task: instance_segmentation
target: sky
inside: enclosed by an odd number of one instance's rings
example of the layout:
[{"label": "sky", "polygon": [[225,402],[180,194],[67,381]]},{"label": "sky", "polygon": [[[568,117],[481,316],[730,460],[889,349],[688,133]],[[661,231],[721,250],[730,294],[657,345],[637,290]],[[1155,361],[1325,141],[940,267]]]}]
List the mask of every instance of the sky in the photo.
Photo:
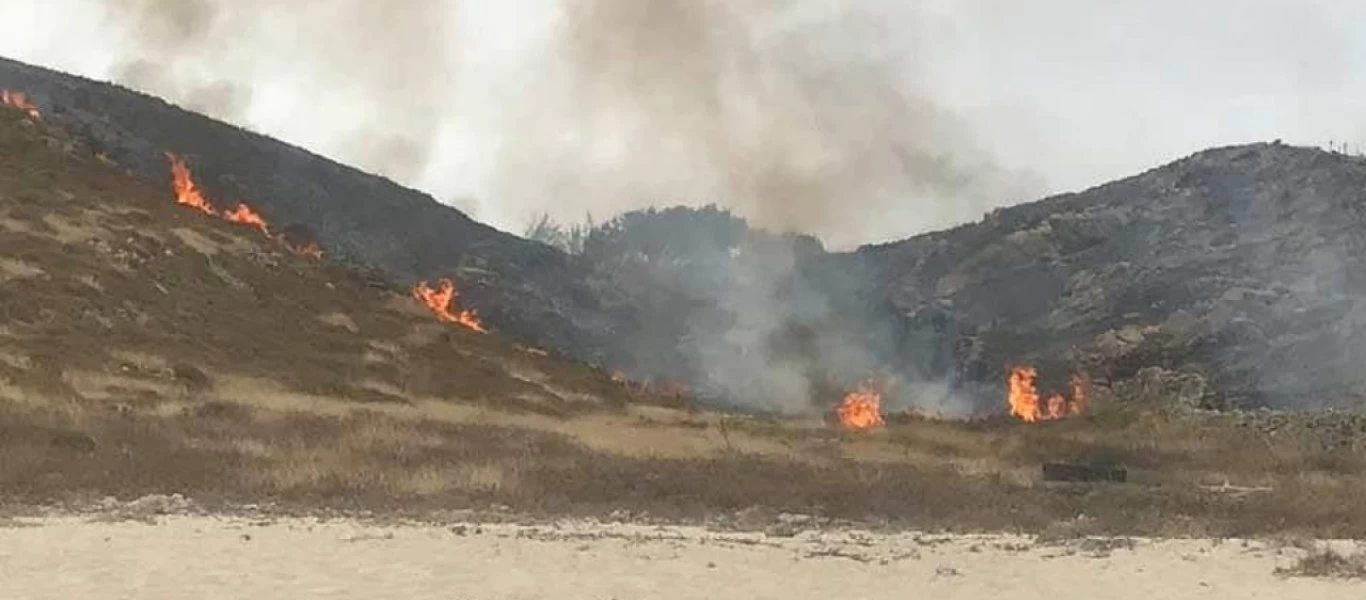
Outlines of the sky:
[{"label": "sky", "polygon": [[1276,139],[1299,145],[1366,144],[1366,3],[1343,0],[1032,0],[393,0],[7,0],[0,4],[0,55],[133,87],[416,187],[496,227],[517,233],[540,212],[569,221],[652,205],[718,203],[763,226],[815,233],[835,248],[894,239],[975,219],[991,209],[1132,175],[1207,147]]}]

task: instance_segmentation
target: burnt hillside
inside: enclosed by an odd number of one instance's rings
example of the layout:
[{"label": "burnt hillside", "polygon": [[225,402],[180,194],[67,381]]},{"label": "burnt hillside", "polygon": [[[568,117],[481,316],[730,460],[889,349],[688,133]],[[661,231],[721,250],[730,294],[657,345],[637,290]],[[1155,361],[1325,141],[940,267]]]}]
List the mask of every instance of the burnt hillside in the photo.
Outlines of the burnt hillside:
[{"label": "burnt hillside", "polygon": [[[280,142],[185,111],[145,94],[0,59],[0,88],[25,91],[37,102],[45,120],[72,133],[145,182],[166,184],[166,150],[185,156],[211,197],[248,200],[278,227],[304,228],[318,238],[332,260],[374,267],[403,287],[419,278],[453,277],[487,324],[505,336],[642,376],[685,381],[705,393],[743,397],[741,404],[788,410],[795,404],[829,406],[850,385],[874,372],[890,372],[899,380],[949,384],[955,402],[999,407],[1002,375],[1014,362],[1039,365],[1045,379],[1081,369],[1097,384],[1121,388],[1136,377],[1146,392],[1203,405],[1358,406],[1366,399],[1366,373],[1357,367],[1366,352],[1362,211],[1366,196],[1366,161],[1314,149],[1265,144],[1213,149],[1105,186],[992,212],[978,223],[847,253],[827,253],[805,240],[727,230],[725,235],[670,236],[667,249],[627,240],[606,256],[573,255],[487,227],[421,194]],[[655,219],[699,219],[666,211],[629,221],[645,231],[672,231]],[[907,388],[891,407],[919,404],[923,389]]]},{"label": "burnt hillside", "polygon": [[277,229],[303,227],[319,240],[332,260],[376,268],[405,287],[417,278],[453,277],[459,283],[462,298],[505,336],[570,352],[584,359],[611,363],[607,341],[626,318],[609,318],[602,304],[602,292],[588,292],[582,275],[563,253],[483,225],[425,195],[290,145],[179,108],[153,97],[120,87],[0,58],[0,88],[22,91],[40,106],[44,120],[72,133],[140,179],[150,182],[168,182],[167,151],[184,157],[211,198],[246,201],[261,211]]},{"label": "burnt hillside", "polygon": [[887,300],[902,307],[938,306],[974,328],[984,370],[1008,361],[1043,361],[1060,358],[1086,365],[1093,377],[1122,381],[1151,366],[1206,375],[1212,385],[1204,401],[1216,404],[1294,406],[1359,406],[1366,397],[1366,375],[1360,367],[1366,357],[1366,267],[1360,262],[1366,251],[1366,159],[1274,143],[1212,149],[1137,176],[1078,193],[996,211],[978,223],[893,244],[862,248],[856,256],[833,259],[838,263],[856,261],[873,271]]}]

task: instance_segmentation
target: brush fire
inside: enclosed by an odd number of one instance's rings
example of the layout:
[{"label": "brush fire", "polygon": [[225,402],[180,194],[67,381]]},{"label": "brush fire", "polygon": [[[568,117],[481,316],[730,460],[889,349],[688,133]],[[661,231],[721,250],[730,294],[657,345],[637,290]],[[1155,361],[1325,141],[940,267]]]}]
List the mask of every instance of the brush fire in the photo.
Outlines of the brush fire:
[{"label": "brush fire", "polygon": [[27,95],[22,92],[7,90],[0,90],[0,104],[6,105],[23,111],[31,118],[35,120],[41,120],[41,114],[37,105],[33,103],[28,99]]},{"label": "brush fire", "polygon": [[885,425],[881,410],[881,394],[871,386],[864,384],[846,395],[836,410],[836,414],[841,424],[847,428],[860,431],[867,430]]},{"label": "brush fire", "polygon": [[430,287],[426,281],[420,281],[415,284],[411,291],[413,298],[427,306],[440,321],[458,324],[479,333],[487,333],[480,320],[474,310],[453,308],[453,304],[458,297],[458,293],[453,282],[448,279],[441,279],[435,288]]},{"label": "brush fire", "polygon": [[1035,384],[1038,373],[1034,367],[1024,366],[1015,366],[1010,370],[1007,381],[1007,403],[1011,415],[1027,423],[1055,420],[1081,415],[1086,407],[1085,380],[1074,373],[1069,380],[1071,391],[1070,398],[1057,391],[1044,398],[1038,391]]},{"label": "brush fire", "polygon": [[[1086,408],[1086,379],[1074,373],[1068,380],[1069,393],[1055,392],[1045,397],[1039,392],[1036,384],[1038,373],[1036,368],[1029,366],[1017,366],[1010,369],[1007,379],[1005,408],[1011,416],[1026,423],[1056,420],[1083,415]],[[873,384],[863,384],[845,395],[835,410],[835,415],[842,426],[855,431],[865,431],[884,426],[885,422],[881,406],[883,394]],[[944,420],[944,416],[940,413],[913,408],[906,411],[905,418],[921,420]],[[971,418],[976,419],[991,418],[992,410]]]},{"label": "brush fire", "polygon": [[208,215],[251,227],[261,232],[265,237],[277,241],[297,254],[319,260],[324,255],[321,248],[315,241],[302,244],[293,244],[282,235],[273,235],[265,218],[245,203],[240,202],[230,210],[224,211],[217,208],[207,198],[195,182],[188,166],[181,157],[168,152],[164,154],[171,164],[172,184],[177,203],[200,211]]}]

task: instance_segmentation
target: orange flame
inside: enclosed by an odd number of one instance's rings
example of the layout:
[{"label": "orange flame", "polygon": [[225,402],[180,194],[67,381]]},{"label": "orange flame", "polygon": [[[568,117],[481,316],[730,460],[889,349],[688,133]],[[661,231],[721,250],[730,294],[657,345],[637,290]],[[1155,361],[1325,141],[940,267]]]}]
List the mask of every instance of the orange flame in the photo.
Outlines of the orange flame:
[{"label": "orange flame", "polygon": [[35,120],[41,120],[41,114],[38,106],[30,101],[25,93],[8,90],[0,90],[0,104],[7,105],[22,110],[31,118]]},{"label": "orange flame", "polygon": [[257,213],[244,203],[240,203],[232,210],[222,214],[223,218],[231,222],[247,225],[256,228],[268,237],[271,237],[266,221]]},{"label": "orange flame", "polygon": [[459,295],[451,279],[441,279],[435,289],[429,287],[426,281],[418,281],[412,289],[412,296],[427,306],[436,316],[442,322],[456,323],[474,331],[482,333],[487,333],[476,313],[471,309],[464,309],[457,312],[452,312],[451,305]]},{"label": "orange flame", "polygon": [[176,200],[179,204],[194,208],[212,216],[221,216],[218,212],[201,192],[195,183],[185,162],[179,157],[170,153],[164,153],[171,164],[173,189],[176,195]]},{"label": "orange flame", "polygon": [[854,391],[846,395],[840,405],[835,411],[842,425],[855,430],[866,430],[886,424],[880,411],[881,394],[868,385],[861,385]]},{"label": "orange flame", "polygon": [[247,204],[240,202],[230,211],[221,211],[212,204],[196,184],[185,161],[177,155],[168,152],[164,154],[171,164],[172,186],[178,203],[198,210],[206,214],[232,222],[249,226],[259,231],[268,238],[278,241],[297,254],[317,259],[323,256],[322,249],[314,241],[300,246],[292,244],[282,236],[273,235],[265,219]]},{"label": "orange flame", "polygon": [[1065,398],[1061,393],[1054,393],[1045,399],[1041,398],[1035,386],[1037,371],[1034,367],[1024,366],[1017,366],[1012,368],[1008,376],[1007,401],[1011,415],[1030,423],[1041,421],[1054,420],[1080,415],[1084,412],[1086,403],[1084,378],[1074,374],[1070,377],[1071,399]]}]

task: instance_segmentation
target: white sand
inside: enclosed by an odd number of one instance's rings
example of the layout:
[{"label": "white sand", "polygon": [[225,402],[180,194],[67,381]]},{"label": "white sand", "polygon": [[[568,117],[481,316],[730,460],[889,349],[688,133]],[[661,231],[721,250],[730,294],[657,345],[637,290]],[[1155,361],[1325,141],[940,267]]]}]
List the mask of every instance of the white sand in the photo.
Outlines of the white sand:
[{"label": "white sand", "polygon": [[1005,599],[1096,599],[1263,598],[1283,600],[1366,597],[1363,583],[1276,577],[1274,568],[1292,564],[1299,550],[1279,550],[1262,542],[1144,541],[1097,559],[1085,548],[1033,545],[1027,539],[1004,536],[875,535],[850,531],[808,531],[789,537],[713,532],[691,527],[655,527],[574,522],[553,526],[469,525],[463,535],[451,526],[369,526],[351,522],[283,520],[266,523],[237,518],[179,516],[162,518],[158,524],[93,522],[90,518],[66,517],[21,520],[0,529],[0,596],[6,599],[237,598],[256,600],[308,598],[421,599],[709,599],[853,600],[862,598]]}]

